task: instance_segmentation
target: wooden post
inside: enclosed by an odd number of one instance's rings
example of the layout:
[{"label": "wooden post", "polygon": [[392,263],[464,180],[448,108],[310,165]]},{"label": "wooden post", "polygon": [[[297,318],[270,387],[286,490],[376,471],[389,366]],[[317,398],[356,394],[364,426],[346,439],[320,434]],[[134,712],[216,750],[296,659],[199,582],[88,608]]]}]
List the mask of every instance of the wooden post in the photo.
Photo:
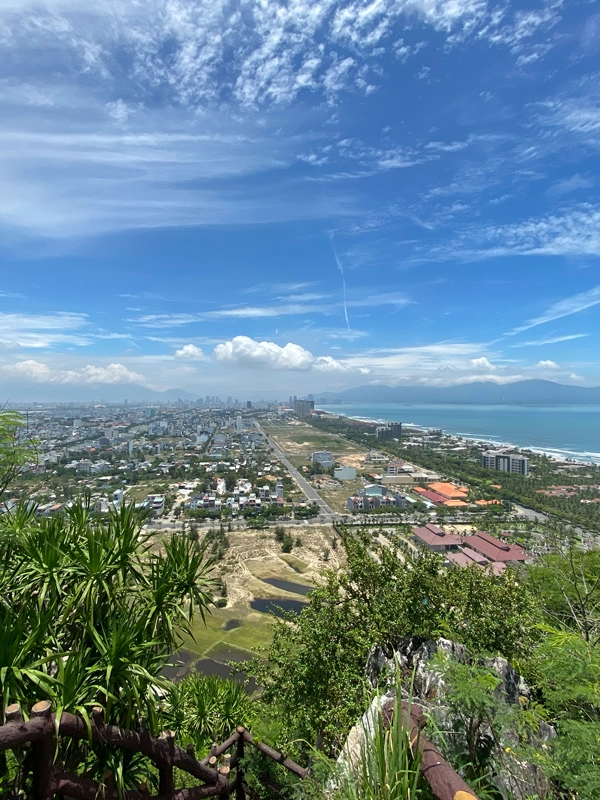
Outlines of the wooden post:
[{"label": "wooden post", "polygon": [[219,769],[219,776],[222,781],[222,786],[219,795],[220,800],[229,800],[230,796],[230,787],[229,783],[230,769],[228,766],[224,766]]},{"label": "wooden post", "polygon": [[169,731],[165,731],[160,734],[159,739],[166,741],[169,747],[168,762],[164,765],[159,767],[159,794],[162,795],[172,796],[174,792],[174,785],[172,759],[172,754],[174,739],[174,734]]},{"label": "wooden post", "polygon": [[[31,747],[32,761],[32,792],[33,800],[50,800],[52,794],[51,785],[52,787],[53,736],[50,730],[41,740],[33,742]],[[47,701],[40,701],[33,706],[30,713],[31,718],[40,718],[49,719],[51,714],[51,703]]]},{"label": "wooden post", "polygon": [[19,704],[15,703],[6,707],[5,712],[5,718],[7,722],[12,721],[22,721],[22,712]]},{"label": "wooden post", "polygon": [[238,737],[237,749],[236,778],[236,800],[245,800],[243,763],[244,753],[244,727],[240,725],[237,729]]}]

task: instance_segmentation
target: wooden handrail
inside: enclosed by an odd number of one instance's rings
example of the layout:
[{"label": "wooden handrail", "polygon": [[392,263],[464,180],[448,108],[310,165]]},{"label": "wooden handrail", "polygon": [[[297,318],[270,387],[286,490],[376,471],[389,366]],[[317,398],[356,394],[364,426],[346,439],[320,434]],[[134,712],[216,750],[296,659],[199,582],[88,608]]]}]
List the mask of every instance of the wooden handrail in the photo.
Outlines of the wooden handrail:
[{"label": "wooden handrail", "polygon": [[[137,791],[125,791],[126,800],[199,800],[219,796],[220,800],[228,800],[233,793],[236,800],[257,800],[258,794],[245,783],[243,772],[244,744],[250,745],[302,780],[308,776],[309,771],[270,746],[256,739],[241,726],[224,743],[212,745],[209,755],[200,760],[196,759],[191,744],[185,749],[175,745],[173,733],[165,732],[156,739],[143,730],[135,731],[104,723],[100,709],[94,709],[89,722],[69,712],[63,712],[57,720],[48,701],[40,701],[31,710],[29,720],[25,720],[18,705],[9,706],[5,712],[6,722],[0,726],[0,751],[18,748],[27,743],[32,743],[33,800],[50,800],[54,794],[81,800],[123,800],[123,795],[118,793],[110,776],[103,784],[89,778],[63,772],[53,773],[54,741],[57,735],[77,740],[88,740],[142,754],[155,763],[159,771],[159,793],[151,797],[144,783]],[[421,755],[420,768],[437,800],[477,800],[476,796],[435,747],[421,733],[426,721],[421,707],[402,702],[402,713],[412,743],[416,745]],[[177,790],[173,783],[173,771],[175,767],[202,781],[203,785]],[[223,765],[219,767],[218,759],[223,756]],[[226,752],[234,747],[236,751],[231,755]],[[235,770],[235,778],[231,780],[231,770]]]}]

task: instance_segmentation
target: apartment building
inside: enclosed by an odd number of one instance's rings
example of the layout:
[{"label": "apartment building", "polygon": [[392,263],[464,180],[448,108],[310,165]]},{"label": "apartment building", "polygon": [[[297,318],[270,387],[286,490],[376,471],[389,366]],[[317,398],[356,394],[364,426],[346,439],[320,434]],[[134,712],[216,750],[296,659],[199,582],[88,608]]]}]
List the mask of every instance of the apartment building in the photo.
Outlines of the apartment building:
[{"label": "apartment building", "polygon": [[487,469],[492,469],[500,471],[514,473],[526,476],[529,474],[529,458],[518,454],[490,450],[483,453],[482,458],[482,466]]}]

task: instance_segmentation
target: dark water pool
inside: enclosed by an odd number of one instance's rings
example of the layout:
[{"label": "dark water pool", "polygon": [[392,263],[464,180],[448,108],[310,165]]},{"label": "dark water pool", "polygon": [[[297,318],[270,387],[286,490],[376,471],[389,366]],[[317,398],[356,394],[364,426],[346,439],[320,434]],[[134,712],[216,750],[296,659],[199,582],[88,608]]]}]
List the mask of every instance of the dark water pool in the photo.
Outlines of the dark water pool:
[{"label": "dark water pool", "polygon": [[289,581],[276,578],[263,578],[262,580],[266,583],[282,590],[297,594],[306,596],[312,591],[314,587]]},{"label": "dark water pool", "polygon": [[250,602],[251,608],[262,613],[272,613],[280,617],[282,616],[282,611],[290,611],[296,613],[300,613],[306,606],[305,602],[298,600],[279,598],[256,598]]},{"label": "dark water pool", "polygon": [[[232,679],[241,683],[245,682],[247,678],[246,674],[242,672],[237,672],[227,665],[213,659],[204,658],[197,661],[195,665],[196,671],[208,676],[216,676],[223,678]],[[250,695],[256,690],[257,685],[253,678],[249,680],[247,686],[247,690]]]}]

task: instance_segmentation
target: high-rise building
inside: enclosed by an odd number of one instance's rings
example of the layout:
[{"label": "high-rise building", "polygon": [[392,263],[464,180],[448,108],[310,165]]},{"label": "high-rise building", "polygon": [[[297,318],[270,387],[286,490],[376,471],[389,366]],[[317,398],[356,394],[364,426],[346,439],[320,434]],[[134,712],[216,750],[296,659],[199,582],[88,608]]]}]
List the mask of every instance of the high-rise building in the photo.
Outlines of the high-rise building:
[{"label": "high-rise building", "polygon": [[246,402],[246,409],[251,409],[252,407],[252,401],[248,400]]},{"label": "high-rise building", "polygon": [[311,416],[314,410],[314,400],[298,400],[294,397],[293,407],[295,414],[300,417],[306,417]]},{"label": "high-rise building", "polygon": [[386,440],[397,439],[401,438],[402,432],[402,424],[397,422],[391,422],[384,426],[376,427],[376,439]]},{"label": "high-rise building", "polygon": [[243,430],[243,423],[242,418],[241,416],[237,416],[236,423],[236,432],[237,434],[241,434]]},{"label": "high-rise building", "polygon": [[484,468],[513,473],[527,476],[529,472],[528,458],[519,454],[508,453],[500,451],[485,451],[482,456],[482,465]]}]

